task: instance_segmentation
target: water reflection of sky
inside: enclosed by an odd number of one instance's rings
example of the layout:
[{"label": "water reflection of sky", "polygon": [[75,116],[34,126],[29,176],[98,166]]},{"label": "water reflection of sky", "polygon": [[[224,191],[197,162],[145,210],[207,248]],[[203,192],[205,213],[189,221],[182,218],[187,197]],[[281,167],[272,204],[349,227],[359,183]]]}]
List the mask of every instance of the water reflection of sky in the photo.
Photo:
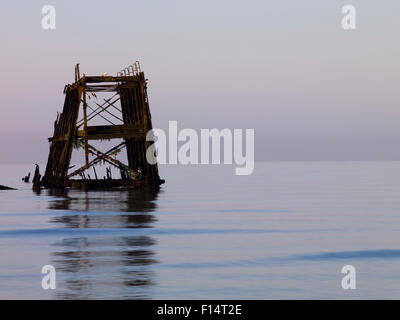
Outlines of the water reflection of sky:
[{"label": "water reflection of sky", "polygon": [[[162,175],[167,181],[159,193],[139,191],[98,192],[66,191],[42,191],[40,195],[32,194],[31,186],[12,184],[32,168],[0,165],[0,175],[5,176],[1,183],[16,187],[20,190],[0,192],[0,298],[15,299],[21,298],[34,299],[52,298],[105,299],[297,299],[398,298],[400,258],[398,240],[400,220],[400,162],[320,162],[274,163],[256,163],[256,174],[246,177],[235,176],[232,167],[208,166],[167,167]],[[349,263],[357,268],[357,290],[346,292],[341,288],[341,268]],[[52,263],[57,269],[57,290],[42,290],[41,267]]]}]

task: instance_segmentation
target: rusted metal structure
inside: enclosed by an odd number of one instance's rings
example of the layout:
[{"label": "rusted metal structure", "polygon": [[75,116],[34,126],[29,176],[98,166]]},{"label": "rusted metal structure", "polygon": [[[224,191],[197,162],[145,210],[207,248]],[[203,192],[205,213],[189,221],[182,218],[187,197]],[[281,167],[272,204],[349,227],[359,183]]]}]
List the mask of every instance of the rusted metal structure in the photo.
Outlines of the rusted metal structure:
[{"label": "rusted metal structure", "polygon": [[[157,164],[153,165],[149,164],[146,159],[146,150],[151,142],[146,140],[146,135],[152,128],[152,123],[147,92],[147,82],[138,62],[123,70],[115,76],[108,76],[104,74],[100,76],[87,76],[79,72],[79,63],[75,68],[75,82],[64,87],[65,100],[62,113],[58,115],[54,125],[53,137],[49,138],[50,146],[50,151],[44,176],[40,182],[40,186],[47,188],[57,188],[74,187],[88,189],[94,188],[139,187],[158,188],[164,181],[159,176]],[[105,163],[118,168],[122,178],[112,179],[111,170],[107,168],[107,177],[99,179],[94,166],[99,163]],[[76,146],[84,149],[84,165],[69,173],[72,152]],[[122,142],[107,151],[103,152],[91,145],[91,140],[110,140],[119,138]],[[126,148],[127,164],[113,157],[124,148]],[[90,125],[91,120],[99,117],[107,121],[107,125]],[[96,96],[98,92],[110,94],[110,98],[105,98],[99,103]],[[92,167],[95,175],[93,180],[87,172]],[[110,120],[110,115],[118,124]],[[82,119],[77,120],[81,112]]]}]

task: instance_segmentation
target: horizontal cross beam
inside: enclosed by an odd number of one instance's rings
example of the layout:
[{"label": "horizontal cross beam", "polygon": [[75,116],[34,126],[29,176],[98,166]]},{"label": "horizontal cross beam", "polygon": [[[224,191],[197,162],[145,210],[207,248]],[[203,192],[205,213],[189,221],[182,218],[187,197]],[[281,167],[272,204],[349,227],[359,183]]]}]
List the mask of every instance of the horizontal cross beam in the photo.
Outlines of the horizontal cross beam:
[{"label": "horizontal cross beam", "polygon": [[[142,125],[137,124],[131,125],[122,125],[115,125],[109,126],[105,125],[95,126],[87,126],[87,140],[103,140],[107,139],[130,138],[145,138],[147,133],[145,127]],[[83,138],[86,136],[84,130],[78,130],[77,137]]]}]

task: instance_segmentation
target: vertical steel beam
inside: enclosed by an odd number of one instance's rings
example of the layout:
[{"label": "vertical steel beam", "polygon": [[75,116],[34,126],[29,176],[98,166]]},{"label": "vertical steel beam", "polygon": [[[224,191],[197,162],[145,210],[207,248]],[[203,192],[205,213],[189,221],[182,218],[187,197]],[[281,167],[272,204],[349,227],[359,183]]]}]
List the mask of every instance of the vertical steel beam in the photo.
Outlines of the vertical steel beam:
[{"label": "vertical steel beam", "polygon": [[88,141],[87,126],[87,111],[86,92],[86,83],[84,79],[83,82],[83,116],[84,124],[83,128],[84,134],[84,143],[85,159],[85,163],[87,167],[89,163]]}]

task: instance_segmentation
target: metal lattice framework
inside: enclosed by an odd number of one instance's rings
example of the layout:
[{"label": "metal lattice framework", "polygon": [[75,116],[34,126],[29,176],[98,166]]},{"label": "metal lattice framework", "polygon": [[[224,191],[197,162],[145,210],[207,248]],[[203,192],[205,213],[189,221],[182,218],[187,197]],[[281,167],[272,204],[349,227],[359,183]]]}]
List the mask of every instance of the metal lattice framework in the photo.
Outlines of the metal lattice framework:
[{"label": "metal lattice framework", "polygon": [[[150,142],[146,141],[146,133],[152,129],[152,124],[147,93],[147,82],[138,62],[120,71],[116,77],[104,74],[100,76],[87,76],[79,73],[79,63],[75,68],[75,82],[70,85],[66,85],[64,89],[65,97],[63,112],[57,116],[54,126],[54,134],[49,140],[51,146],[45,173],[40,185],[48,188],[52,187],[61,188],[72,186],[89,188],[129,186],[142,187],[157,187],[165,181],[159,178],[157,163],[153,166],[146,161],[146,151]],[[113,179],[109,176],[105,179],[98,179],[94,166],[100,162],[104,162],[119,169],[121,173],[121,179]],[[69,173],[71,157],[74,146],[84,149],[85,159],[83,166]],[[104,152],[100,151],[89,143],[92,140],[110,140],[122,138],[123,142]],[[113,157],[125,148],[128,162],[127,165]],[[95,92],[107,93],[111,95],[108,99],[104,98],[99,102]],[[91,120],[101,118],[108,125],[90,125]],[[87,179],[85,172],[93,167],[96,179]],[[77,120],[82,106],[82,119]],[[72,179],[78,175],[82,179]]]}]

